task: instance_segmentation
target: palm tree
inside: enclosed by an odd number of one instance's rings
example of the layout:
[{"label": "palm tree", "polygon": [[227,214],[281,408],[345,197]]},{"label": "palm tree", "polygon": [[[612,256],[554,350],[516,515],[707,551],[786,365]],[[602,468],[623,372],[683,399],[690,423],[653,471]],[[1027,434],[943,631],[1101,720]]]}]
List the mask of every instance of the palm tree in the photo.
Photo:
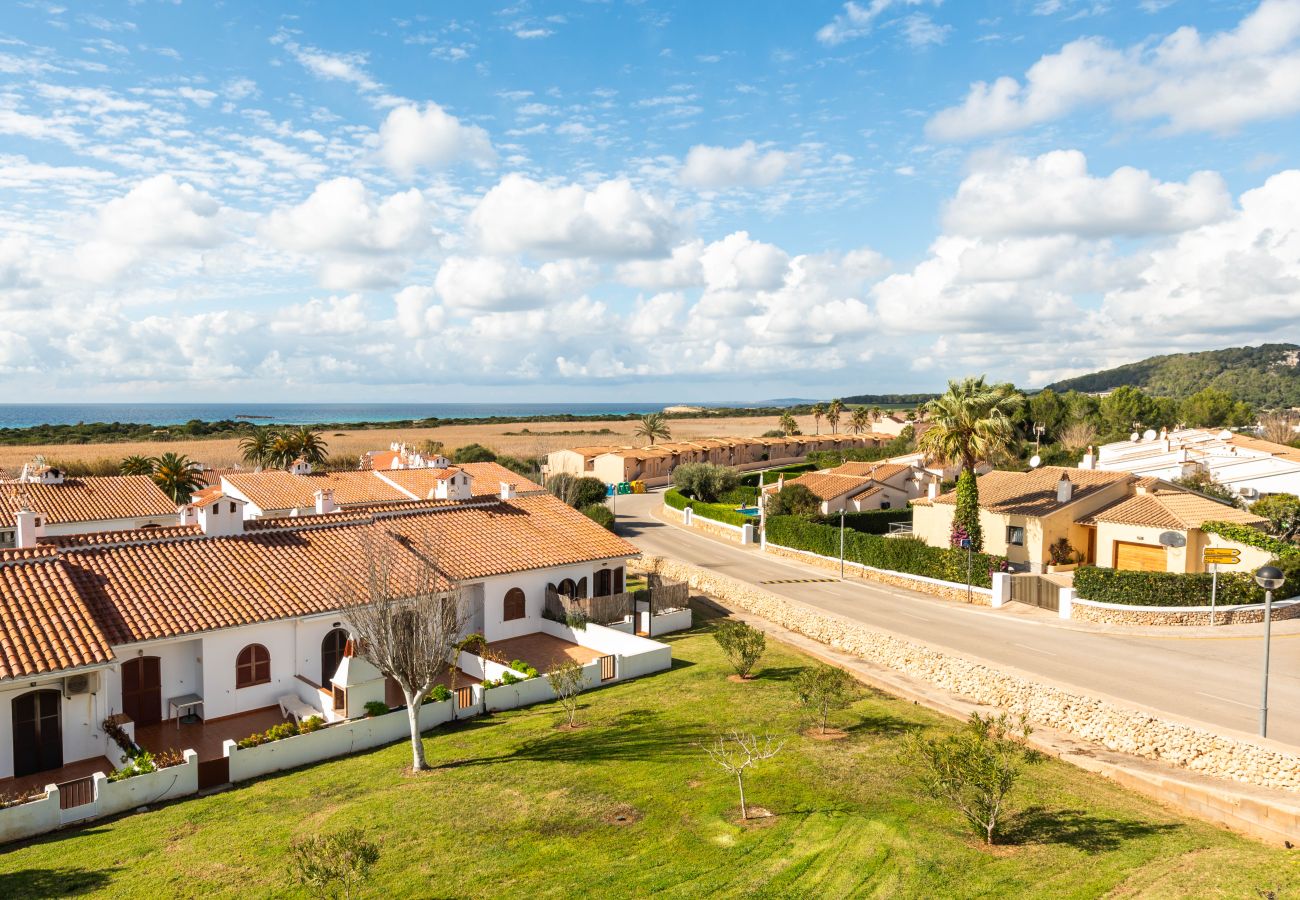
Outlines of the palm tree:
[{"label": "palm tree", "polygon": [[880,406],[873,406],[870,411],[871,419],[872,422],[880,422],[883,417],[883,412]]},{"label": "palm tree", "polygon": [[843,404],[841,400],[837,398],[832,400],[826,414],[826,418],[832,429],[833,434],[837,433],[837,428],[843,408]]},{"label": "palm tree", "polygon": [[825,404],[820,403],[812,405],[811,414],[814,420],[815,428],[815,434],[819,434],[820,422],[826,412]]},{"label": "palm tree", "polygon": [[272,464],[272,451],[276,437],[275,433],[265,428],[255,428],[252,432],[240,439],[238,446],[244,462],[255,467],[266,467]]},{"label": "palm tree", "polygon": [[204,483],[194,462],[184,455],[170,452],[162,455],[153,460],[152,473],[153,479],[160,489],[178,504],[188,503],[193,494],[204,487]]},{"label": "palm tree", "polygon": [[325,464],[328,458],[328,445],[324,440],[321,432],[307,425],[303,425],[288,432],[287,437],[296,449],[295,458],[300,457],[314,466],[320,466]]},{"label": "palm tree", "polygon": [[872,419],[870,411],[863,407],[859,407],[852,410],[848,430],[856,435],[871,431],[871,427]]},{"label": "palm tree", "polygon": [[656,439],[668,439],[672,436],[664,414],[660,412],[646,414],[641,418],[634,432],[634,436],[648,439],[650,446],[654,445]]},{"label": "palm tree", "polygon": [[791,413],[788,410],[783,412],[780,417],[779,424],[781,430],[787,436],[794,435],[798,430],[798,426],[797,422]]},{"label": "palm tree", "polygon": [[996,461],[1006,456],[1015,440],[1015,422],[1024,398],[1009,384],[990,385],[982,377],[949,381],[948,392],[925,404],[924,413],[930,425],[917,440],[917,446],[931,458],[944,463],[958,465],[960,472],[973,471],[980,460]]},{"label": "palm tree", "polygon": [[119,470],[122,475],[149,475],[153,473],[153,460],[148,457],[140,455],[131,455],[124,458],[119,465]]},{"label": "palm tree", "polygon": [[298,446],[291,436],[284,434],[272,434],[268,462],[272,466],[278,468],[285,468],[299,456]]}]

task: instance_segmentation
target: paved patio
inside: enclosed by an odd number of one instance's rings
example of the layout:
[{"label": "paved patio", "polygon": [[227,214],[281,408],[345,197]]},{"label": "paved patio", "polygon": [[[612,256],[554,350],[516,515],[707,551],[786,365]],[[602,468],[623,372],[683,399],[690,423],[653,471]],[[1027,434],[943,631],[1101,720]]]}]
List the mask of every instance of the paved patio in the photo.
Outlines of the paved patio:
[{"label": "paved patio", "polygon": [[43,790],[48,784],[58,784],[86,777],[98,772],[111,773],[116,768],[108,758],[101,756],[68,764],[60,768],[17,778],[0,779],[0,796],[24,794],[32,790]]},{"label": "paved patio", "polygon": [[566,659],[572,659],[584,665],[603,656],[598,652],[544,633],[535,633],[514,638],[491,642],[487,646],[489,652],[496,658],[504,659],[507,663],[516,659],[528,662],[544,674]]},{"label": "paved patio", "polygon": [[278,707],[270,707],[212,721],[178,725],[175,719],[137,728],[135,740],[138,745],[155,754],[167,748],[181,752],[191,748],[198,753],[201,762],[223,757],[223,742],[228,739],[239,740],[286,721]]}]

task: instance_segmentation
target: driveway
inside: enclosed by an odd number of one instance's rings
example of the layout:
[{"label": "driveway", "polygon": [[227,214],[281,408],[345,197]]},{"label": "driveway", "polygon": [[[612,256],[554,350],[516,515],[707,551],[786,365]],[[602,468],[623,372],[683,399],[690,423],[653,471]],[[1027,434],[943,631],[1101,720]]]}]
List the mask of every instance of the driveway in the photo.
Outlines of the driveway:
[{"label": "driveway", "polygon": [[[1257,735],[1263,647],[1261,625],[1218,628],[1129,630],[1062,622],[1051,613],[1013,603],[1001,610],[970,606],[859,579],[781,584],[788,579],[829,578],[833,573],[711,538],[659,520],[653,512],[661,503],[661,493],[617,497],[617,531],[647,553],[673,558],[735,578],[875,628],[1003,668],[1020,670],[1085,694],[1106,697],[1209,726]],[[1280,742],[1300,747],[1300,619],[1274,625],[1270,687],[1269,737]]]}]

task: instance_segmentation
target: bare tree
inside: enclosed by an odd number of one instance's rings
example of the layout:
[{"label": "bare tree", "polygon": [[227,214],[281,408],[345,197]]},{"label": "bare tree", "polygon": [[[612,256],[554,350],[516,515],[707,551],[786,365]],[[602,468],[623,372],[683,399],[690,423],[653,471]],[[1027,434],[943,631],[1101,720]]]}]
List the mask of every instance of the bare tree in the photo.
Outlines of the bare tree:
[{"label": "bare tree", "polygon": [[579,695],[585,686],[585,674],[581,665],[572,659],[567,659],[549,672],[546,677],[551,687],[554,691],[567,717],[567,724],[572,728],[576,723],[576,719]]},{"label": "bare tree", "polygon": [[1063,428],[1058,435],[1059,441],[1067,450],[1074,452],[1080,451],[1094,444],[1097,438],[1097,432],[1094,426],[1087,422],[1077,421]]},{"label": "bare tree", "polygon": [[390,532],[383,534],[382,543],[373,540],[367,550],[367,576],[365,587],[349,597],[346,607],[358,655],[398,683],[407,704],[413,757],[413,772],[427,768],[419,724],[419,708],[443,672],[451,667],[449,661],[466,621],[460,586],[446,576],[437,564],[437,554],[430,547],[397,543]]},{"label": "bare tree", "polygon": [[751,733],[741,733],[734,730],[727,735],[718,737],[713,744],[704,746],[705,751],[711,759],[737,780],[742,820],[748,818],[745,793],[744,778],[746,770],[778,754],[784,746],[784,740],[777,740],[772,735],[761,739]]},{"label": "bare tree", "polygon": [[1300,437],[1300,433],[1295,432],[1296,421],[1289,412],[1272,413],[1261,420],[1261,437],[1272,442],[1282,444],[1288,444]]}]

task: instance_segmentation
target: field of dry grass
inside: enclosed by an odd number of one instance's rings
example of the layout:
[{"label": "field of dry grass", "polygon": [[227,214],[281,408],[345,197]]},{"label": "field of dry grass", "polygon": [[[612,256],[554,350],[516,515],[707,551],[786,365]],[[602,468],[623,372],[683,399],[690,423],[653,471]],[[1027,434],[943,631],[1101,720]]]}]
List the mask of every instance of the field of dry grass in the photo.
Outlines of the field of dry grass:
[{"label": "field of dry grass", "polygon": [[[331,455],[356,457],[368,450],[383,449],[396,440],[416,444],[428,439],[442,441],[448,451],[476,442],[503,454],[528,457],[542,456],[556,449],[602,444],[623,445],[644,443],[633,437],[636,422],[617,420],[605,422],[570,422],[463,425],[434,428],[397,428],[331,431],[324,433]],[[77,461],[118,460],[131,454],[154,455],[163,452],[179,452],[213,467],[226,467],[240,462],[236,439],[203,440],[73,445],[0,446],[0,470],[15,470],[38,454],[50,461]],[[778,427],[778,416],[670,420],[673,439],[731,436],[755,436]],[[800,428],[809,435],[815,431],[810,417],[799,417]]]}]

